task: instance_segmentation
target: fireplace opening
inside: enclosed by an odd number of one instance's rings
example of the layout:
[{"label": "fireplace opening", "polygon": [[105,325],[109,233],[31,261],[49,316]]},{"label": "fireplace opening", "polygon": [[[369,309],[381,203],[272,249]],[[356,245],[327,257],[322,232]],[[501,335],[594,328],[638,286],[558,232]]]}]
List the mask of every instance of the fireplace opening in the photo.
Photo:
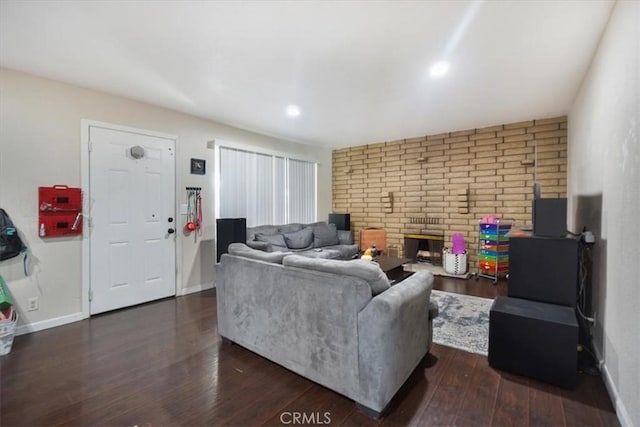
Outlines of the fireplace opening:
[{"label": "fireplace opening", "polygon": [[404,234],[404,243],[405,257],[412,259],[413,262],[427,262],[436,265],[442,265],[442,254],[444,243],[444,232],[440,230],[428,230],[419,234]]}]

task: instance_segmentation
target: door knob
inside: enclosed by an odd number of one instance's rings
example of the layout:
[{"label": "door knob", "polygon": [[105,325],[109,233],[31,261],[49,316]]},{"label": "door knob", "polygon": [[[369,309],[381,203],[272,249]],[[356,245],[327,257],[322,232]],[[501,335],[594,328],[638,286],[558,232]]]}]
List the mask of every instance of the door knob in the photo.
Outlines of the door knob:
[{"label": "door knob", "polygon": [[169,234],[172,234],[176,231],[172,228],[169,228],[168,231]]},{"label": "door knob", "polygon": [[168,220],[169,223],[172,223],[173,222],[173,218],[171,217],[169,217]]}]

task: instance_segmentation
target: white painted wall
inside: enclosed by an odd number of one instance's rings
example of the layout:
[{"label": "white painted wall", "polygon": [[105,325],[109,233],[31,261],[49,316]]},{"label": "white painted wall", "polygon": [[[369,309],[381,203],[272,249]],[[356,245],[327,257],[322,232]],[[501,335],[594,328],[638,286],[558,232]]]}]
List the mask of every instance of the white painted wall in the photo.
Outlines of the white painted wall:
[{"label": "white painted wall", "polygon": [[640,425],[640,281],[638,271],[640,258],[640,1],[618,1],[589,70],[569,114],[568,147],[568,174],[569,224],[572,231],[580,231],[584,225],[596,232],[597,242],[594,248],[594,290],[593,303],[596,311],[597,322],[594,332],[594,343],[604,360],[604,376],[622,425]]},{"label": "white painted wall", "polygon": [[[293,143],[238,129],[158,107],[6,69],[0,69],[0,206],[9,212],[30,250],[30,276],[23,276],[21,257],[0,263],[0,273],[7,281],[20,315],[20,325],[29,325],[35,329],[77,319],[81,309],[81,237],[40,239],[37,228],[37,187],[58,184],[81,187],[81,120],[86,119],[177,135],[176,160],[176,201],[185,203],[185,186],[202,186],[205,206],[203,236],[195,242],[193,237],[177,233],[180,240],[177,257],[179,273],[178,294],[211,285],[214,280],[214,232],[215,228],[213,182],[214,151],[207,148],[207,141],[221,139],[274,151],[296,154],[318,161],[318,219],[326,219],[331,207],[331,150]],[[206,176],[190,175],[190,158],[207,159],[207,172]],[[38,311],[26,312],[27,299],[38,295],[40,306]],[[22,332],[27,328],[18,326]]]}]

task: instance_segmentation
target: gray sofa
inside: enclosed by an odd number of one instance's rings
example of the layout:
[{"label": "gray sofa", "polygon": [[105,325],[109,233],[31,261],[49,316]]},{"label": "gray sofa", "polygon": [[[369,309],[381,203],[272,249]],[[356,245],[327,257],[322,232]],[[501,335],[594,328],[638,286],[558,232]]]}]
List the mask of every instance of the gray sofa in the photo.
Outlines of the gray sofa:
[{"label": "gray sofa", "polygon": [[246,244],[252,248],[268,252],[294,252],[308,257],[332,259],[351,259],[358,255],[358,246],[354,244],[351,231],[337,230],[335,225],[324,222],[317,222],[312,224],[304,224],[294,223],[282,225],[265,225],[247,228],[247,240]]},{"label": "gray sofa", "polygon": [[437,315],[437,306],[430,304],[433,276],[428,271],[419,272],[391,287],[387,278],[377,264],[359,260],[346,261],[310,258],[284,252],[266,252],[252,249],[243,244],[236,243],[229,245],[229,253],[222,256],[216,281],[218,330],[222,337],[255,352],[288,369],[354,400],[359,408],[370,415],[378,416],[431,348],[432,318]]}]

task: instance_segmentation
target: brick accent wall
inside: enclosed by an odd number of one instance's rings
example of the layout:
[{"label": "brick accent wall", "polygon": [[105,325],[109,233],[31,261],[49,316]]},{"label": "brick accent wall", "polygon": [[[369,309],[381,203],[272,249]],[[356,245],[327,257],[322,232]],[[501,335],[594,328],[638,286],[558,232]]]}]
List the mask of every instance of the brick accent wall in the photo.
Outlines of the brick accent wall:
[{"label": "brick accent wall", "polygon": [[[452,232],[462,232],[470,252],[470,269],[475,272],[477,263],[478,222],[484,216],[492,214],[515,221],[516,226],[531,225],[534,172],[541,187],[543,197],[566,197],[567,145],[567,117],[563,117],[514,123],[333,150],[333,212],[350,212],[355,239],[359,239],[359,230],[368,227],[384,228],[387,232],[387,245],[394,245],[403,253],[404,233],[422,233],[432,230],[442,230],[445,236],[445,246],[450,246]],[[534,150],[537,144],[537,167],[534,167]]]}]

